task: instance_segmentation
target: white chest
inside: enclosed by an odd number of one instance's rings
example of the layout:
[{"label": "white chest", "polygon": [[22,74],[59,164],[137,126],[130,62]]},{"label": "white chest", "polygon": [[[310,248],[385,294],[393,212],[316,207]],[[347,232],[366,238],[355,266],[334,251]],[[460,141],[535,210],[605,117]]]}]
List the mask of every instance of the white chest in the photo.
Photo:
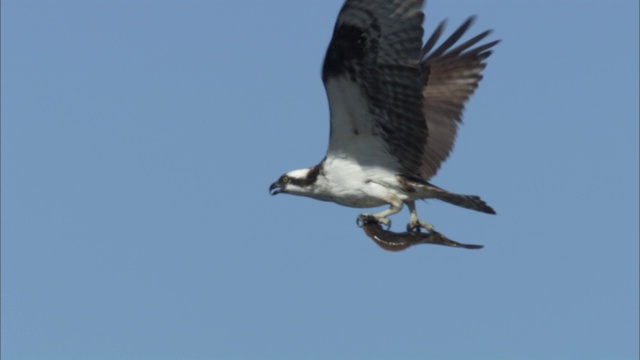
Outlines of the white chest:
[{"label": "white chest", "polygon": [[390,203],[392,199],[403,198],[404,194],[399,191],[400,187],[395,174],[383,168],[362,166],[349,159],[341,158],[325,159],[322,173],[318,178],[314,196],[320,200],[331,201],[345,206],[361,208],[375,207]]}]

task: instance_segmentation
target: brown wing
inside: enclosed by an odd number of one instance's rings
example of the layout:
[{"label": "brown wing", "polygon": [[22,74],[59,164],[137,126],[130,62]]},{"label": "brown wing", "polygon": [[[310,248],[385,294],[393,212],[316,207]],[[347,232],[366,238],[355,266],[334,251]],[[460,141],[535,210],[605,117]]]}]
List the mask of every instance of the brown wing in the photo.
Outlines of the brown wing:
[{"label": "brown wing", "polygon": [[388,168],[395,171],[416,176],[420,169],[427,137],[427,127],[423,119],[423,107],[420,61],[423,34],[422,23],[424,16],[422,10],[424,0],[347,0],[338,17],[331,42],[327,50],[322,75],[329,101],[331,116],[331,130],[327,157],[349,157],[364,166],[369,165]]},{"label": "brown wing", "polygon": [[453,47],[468,29],[476,18],[470,17],[448,38],[438,48],[433,50],[444,29],[444,21],[440,24],[423,47],[421,64],[424,102],[423,110],[428,129],[428,139],[426,143],[422,165],[420,172],[421,177],[428,180],[436,174],[443,161],[447,159],[453,147],[458,127],[461,121],[465,103],[474,92],[482,78],[481,72],[486,66],[485,60],[492,54],[491,48],[500,41],[495,41],[474,47],[492,31],[486,31],[457,46]]}]

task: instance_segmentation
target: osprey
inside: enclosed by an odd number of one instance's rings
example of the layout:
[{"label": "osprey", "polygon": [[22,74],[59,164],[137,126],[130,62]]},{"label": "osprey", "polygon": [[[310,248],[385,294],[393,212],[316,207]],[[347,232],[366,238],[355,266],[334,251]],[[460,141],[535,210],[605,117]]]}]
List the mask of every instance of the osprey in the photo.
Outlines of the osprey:
[{"label": "osprey", "polygon": [[399,212],[405,203],[411,211],[407,229],[411,231],[433,230],[433,226],[419,219],[414,201],[421,199],[436,199],[469,209],[491,214],[496,212],[477,196],[451,193],[428,182],[451,152],[465,103],[477,87],[491,50],[499,41],[476,45],[491,32],[487,30],[461,44],[455,45],[474,21],[472,16],[440,45],[435,48],[444,28],[443,21],[423,46],[423,0],[347,0],[340,11],[322,68],[322,77],[330,106],[330,135],[327,153],[318,165],[285,173],[270,186],[270,194],[289,193],[357,208],[368,208],[389,205],[385,210],[372,214],[360,214],[359,221],[390,225],[389,216]]}]

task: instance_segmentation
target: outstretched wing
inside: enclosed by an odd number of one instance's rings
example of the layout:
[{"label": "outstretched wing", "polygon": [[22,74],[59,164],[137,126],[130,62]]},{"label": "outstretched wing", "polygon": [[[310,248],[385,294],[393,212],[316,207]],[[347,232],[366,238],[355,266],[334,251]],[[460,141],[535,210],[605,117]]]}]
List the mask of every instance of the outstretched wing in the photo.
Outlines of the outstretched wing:
[{"label": "outstretched wing", "polygon": [[327,159],[334,157],[350,158],[364,166],[387,167],[397,172],[414,175],[419,174],[423,164],[423,153],[426,148],[427,128],[423,115],[423,101],[420,60],[422,44],[423,0],[347,0],[338,17],[331,42],[326,53],[322,75],[329,101],[331,117],[331,130]]},{"label": "outstretched wing", "polygon": [[428,140],[425,145],[423,161],[419,173],[422,178],[427,180],[435,175],[443,161],[447,159],[453,147],[458,127],[461,121],[465,103],[474,92],[482,78],[481,72],[486,66],[485,60],[492,54],[491,48],[500,41],[495,41],[474,47],[488,35],[491,31],[486,31],[457,46],[453,47],[469,28],[475,18],[471,17],[466,21],[448,38],[436,49],[433,49],[443,32],[445,23],[441,23],[431,36],[423,48],[421,66],[424,103],[423,110],[429,133]]}]

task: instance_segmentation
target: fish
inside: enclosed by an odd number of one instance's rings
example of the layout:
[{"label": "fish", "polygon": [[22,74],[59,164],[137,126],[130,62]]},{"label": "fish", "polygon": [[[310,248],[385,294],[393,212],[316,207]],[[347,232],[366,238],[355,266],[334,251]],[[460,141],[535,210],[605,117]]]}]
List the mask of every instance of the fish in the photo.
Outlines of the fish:
[{"label": "fish", "polygon": [[433,244],[459,248],[468,249],[482,249],[484,245],[464,244],[451,240],[441,233],[434,230],[425,232],[417,231],[395,232],[383,228],[380,223],[373,218],[365,215],[358,216],[358,225],[364,230],[365,234],[375,242],[380,247],[385,250],[394,252],[404,250],[414,245],[421,244]]}]

